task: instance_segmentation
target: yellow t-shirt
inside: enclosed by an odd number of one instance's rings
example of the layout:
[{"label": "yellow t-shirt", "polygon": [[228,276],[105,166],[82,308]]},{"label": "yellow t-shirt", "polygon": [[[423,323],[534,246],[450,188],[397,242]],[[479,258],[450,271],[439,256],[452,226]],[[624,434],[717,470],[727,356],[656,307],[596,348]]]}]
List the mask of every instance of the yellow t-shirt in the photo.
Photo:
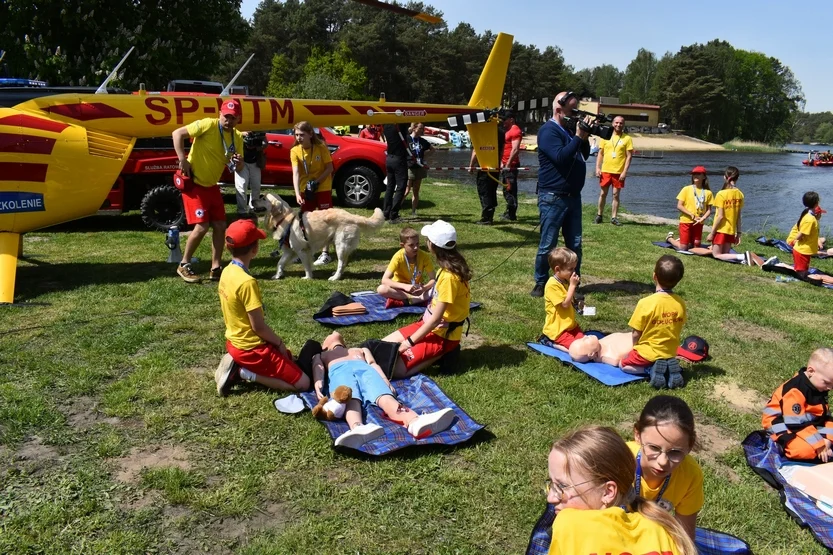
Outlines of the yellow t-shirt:
[{"label": "yellow t-shirt", "polygon": [[567,309],[560,304],[566,299],[568,286],[562,283],[552,275],[546,283],[544,294],[546,317],[542,333],[554,341],[565,331],[573,328],[577,326],[575,310],[571,302]]},{"label": "yellow t-shirt", "polygon": [[[290,151],[291,165],[299,168],[300,182],[300,189],[302,193],[306,186],[309,176],[319,176],[324,170],[326,165],[332,161],[329,149],[325,144],[313,144],[312,148],[308,150],[299,145],[295,145]],[[317,191],[324,192],[332,190],[332,174],[322,181],[320,181]]]},{"label": "yellow t-shirt", "polygon": [[416,261],[412,266],[407,260],[404,247],[393,256],[388,266],[387,270],[393,273],[392,280],[401,283],[409,283],[417,285],[421,285],[430,281],[428,278],[433,272],[433,265],[430,256],[422,250],[417,251]]},{"label": "yellow t-shirt", "polygon": [[720,190],[713,198],[712,205],[716,208],[723,208],[725,217],[721,222],[715,232],[731,235],[737,235],[737,225],[744,202],[744,196],[742,192],[736,188]]},{"label": "yellow t-shirt", "polygon": [[637,512],[625,512],[621,507],[613,507],[601,510],[585,510],[568,508],[560,511],[554,521],[552,540],[548,555],[635,554],[679,555],[679,549],[672,536],[659,524],[643,516]]},{"label": "yellow t-shirt", "polygon": [[686,317],[686,304],[677,294],[658,292],[639,301],[631,318],[628,325],[642,334],[638,342],[634,345],[634,349],[645,359],[651,361],[674,358],[680,343],[680,336]]},{"label": "yellow t-shirt", "polygon": [[235,128],[231,134],[224,131],[221,138],[219,119],[213,118],[205,118],[189,124],[186,128],[193,141],[188,157],[192,170],[192,176],[195,183],[204,187],[211,187],[217,184],[231,156],[227,151],[234,143],[234,152],[243,156],[243,135]]},{"label": "yellow t-shirt", "polygon": [[[688,516],[699,512],[704,504],[703,477],[702,471],[696,460],[690,455],[686,455],[682,462],[673,470],[668,486],[662,496],[662,500],[668,502],[675,513],[684,516]],[[641,479],[640,493],[643,498],[655,501],[662,487],[662,483],[656,489],[648,487],[643,475]],[[641,446],[633,440],[627,443],[635,458]]]},{"label": "yellow t-shirt", "polygon": [[224,321],[226,325],[225,337],[237,348],[243,350],[249,350],[257,347],[265,342],[253,331],[248,316],[248,312],[263,307],[259,287],[255,279],[242,268],[234,264],[229,264],[223,269],[218,286],[218,292]]},{"label": "yellow t-shirt", "polygon": [[604,154],[601,172],[615,174],[621,174],[625,167],[626,159],[626,153],[633,150],[633,145],[631,137],[624,133],[618,137],[614,134],[610,140],[601,140],[599,146]]},{"label": "yellow t-shirt", "polygon": [[[684,207],[691,213],[695,214],[698,218],[705,214],[708,209],[711,205],[713,200],[713,195],[711,191],[705,188],[697,189],[693,184],[684,187],[677,196],[676,199],[682,201]],[[680,217],[680,223],[693,223],[693,220],[687,215],[681,212]]]},{"label": "yellow t-shirt", "polygon": [[[470,302],[470,295],[469,284],[461,280],[459,276],[448,271],[441,270],[438,274],[431,303],[428,309],[429,313],[433,314],[436,303],[441,302],[447,303],[442,319],[442,323],[463,321],[469,316]],[[461,339],[463,332],[463,326],[458,327],[449,334],[447,327],[442,325],[433,329],[433,333],[449,340],[456,341]]]},{"label": "yellow t-shirt", "polygon": [[808,256],[818,255],[819,221],[810,211],[802,217],[799,226],[793,226],[788,237],[787,242],[791,242],[795,239],[799,232],[804,235],[793,247],[796,252]]}]

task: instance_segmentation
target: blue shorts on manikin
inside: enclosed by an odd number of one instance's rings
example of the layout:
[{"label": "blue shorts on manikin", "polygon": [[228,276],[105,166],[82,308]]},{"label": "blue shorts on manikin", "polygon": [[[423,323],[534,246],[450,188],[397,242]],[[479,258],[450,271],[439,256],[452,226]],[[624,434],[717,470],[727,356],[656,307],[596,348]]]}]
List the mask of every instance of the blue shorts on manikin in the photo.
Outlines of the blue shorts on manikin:
[{"label": "blue shorts on manikin", "polygon": [[543,285],[547,282],[550,272],[548,261],[548,255],[551,250],[558,245],[558,235],[563,233],[564,241],[564,246],[575,252],[578,258],[575,272],[579,274],[582,258],[581,238],[582,234],[582,209],[580,193],[573,196],[563,196],[550,192],[540,192],[538,196],[538,203],[540,219],[541,235],[535,262],[534,278],[536,283]]},{"label": "blue shorts on manikin", "polygon": [[364,360],[345,360],[329,365],[329,390],[331,394],[339,386],[343,385],[352,388],[352,398],[359,400],[363,404],[375,404],[381,395],[393,395],[392,390],[375,369]]}]

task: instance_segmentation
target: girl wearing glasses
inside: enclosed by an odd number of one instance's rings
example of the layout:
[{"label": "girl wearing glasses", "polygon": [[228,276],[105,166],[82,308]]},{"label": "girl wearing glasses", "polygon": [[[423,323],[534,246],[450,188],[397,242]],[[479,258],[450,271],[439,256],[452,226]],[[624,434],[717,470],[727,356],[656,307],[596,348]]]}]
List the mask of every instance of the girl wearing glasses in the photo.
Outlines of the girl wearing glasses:
[{"label": "girl wearing glasses", "polygon": [[659,395],[649,400],[634,426],[634,441],[627,443],[637,461],[634,479],[634,489],[637,494],[654,501],[662,508],[673,513],[690,538],[694,539],[697,517],[704,504],[703,479],[702,471],[696,460],[689,454],[696,442],[694,418],[692,411],[682,399],[673,396]]},{"label": "girl wearing glasses", "polygon": [[549,479],[546,484],[548,502],[554,504],[557,517],[554,522],[549,555],[573,555],[577,553],[648,553],[655,552],[679,555],[696,555],[697,551],[692,540],[677,520],[655,503],[637,495],[632,486],[635,469],[634,457],[622,438],[610,427],[587,427],[568,434],[555,442],[548,457]]}]

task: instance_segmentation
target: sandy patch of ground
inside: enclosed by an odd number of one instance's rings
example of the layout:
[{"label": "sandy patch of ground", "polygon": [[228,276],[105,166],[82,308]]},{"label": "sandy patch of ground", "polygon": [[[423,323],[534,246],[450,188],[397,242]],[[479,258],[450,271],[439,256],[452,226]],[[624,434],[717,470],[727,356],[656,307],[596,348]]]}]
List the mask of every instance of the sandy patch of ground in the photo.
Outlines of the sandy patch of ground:
[{"label": "sandy patch of ground", "polygon": [[697,454],[701,458],[708,462],[718,473],[734,483],[740,482],[740,476],[730,467],[718,460],[719,457],[738,445],[738,441],[730,437],[728,433],[722,429],[716,426],[707,423],[697,422],[696,427],[698,441],[700,445],[700,449]]},{"label": "sandy patch of ground", "polygon": [[223,538],[243,540],[259,530],[266,529],[277,531],[283,529],[292,516],[286,503],[270,503],[261,508],[256,508],[252,515],[247,518],[225,518],[218,527]]},{"label": "sandy patch of ground", "polygon": [[454,183],[437,181],[433,181],[432,180],[431,185],[441,187],[453,187],[459,185],[458,183]]},{"label": "sandy patch of ground", "polygon": [[[670,134],[652,135],[644,135],[640,133],[628,133],[632,139],[635,151],[723,151],[727,150],[720,145],[683,135]],[[522,139],[522,143],[528,145],[533,145],[537,144],[537,135],[525,135]]]},{"label": "sandy patch of ground", "polygon": [[92,398],[87,396],[83,396],[74,399],[72,403],[61,408],[61,412],[66,416],[68,425],[78,429],[85,429],[99,423],[104,423],[116,426],[122,423],[121,418],[113,417],[105,417],[98,409],[98,403]]},{"label": "sandy patch of ground", "polygon": [[486,342],[483,337],[475,333],[471,333],[467,336],[465,341],[461,342],[461,350],[473,350],[483,346]]},{"label": "sandy patch of ground", "polygon": [[739,320],[728,320],[721,323],[721,327],[732,335],[745,341],[781,342],[787,339],[783,332],[766,327]]},{"label": "sandy patch of ground", "polygon": [[39,436],[32,436],[20,446],[20,448],[14,453],[13,460],[19,464],[15,465],[29,473],[36,474],[61,461],[62,458],[56,448],[45,444]]},{"label": "sandy patch of ground", "polygon": [[766,402],[765,398],[757,392],[753,390],[743,388],[733,382],[719,383],[715,385],[710,396],[714,399],[723,401],[739,412],[752,413],[759,413]]},{"label": "sandy patch of ground", "polygon": [[187,451],[179,446],[151,446],[143,448],[133,448],[128,455],[115,460],[116,465],[118,469],[115,475],[116,480],[126,483],[136,483],[142,470],[146,468],[175,467],[185,470],[189,470],[191,465]]}]

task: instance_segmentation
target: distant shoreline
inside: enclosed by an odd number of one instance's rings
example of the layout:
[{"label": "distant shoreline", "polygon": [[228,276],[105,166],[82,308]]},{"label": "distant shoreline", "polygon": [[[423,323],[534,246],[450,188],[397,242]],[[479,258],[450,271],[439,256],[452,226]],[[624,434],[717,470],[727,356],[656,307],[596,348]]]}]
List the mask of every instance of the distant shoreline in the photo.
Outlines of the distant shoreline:
[{"label": "distant shoreline", "polygon": [[[721,145],[682,135],[672,134],[648,135],[637,133],[629,133],[634,145],[634,149],[640,151],[696,152],[711,151],[726,151],[726,149]],[[522,141],[525,144],[537,144],[537,135],[525,135]]]}]

